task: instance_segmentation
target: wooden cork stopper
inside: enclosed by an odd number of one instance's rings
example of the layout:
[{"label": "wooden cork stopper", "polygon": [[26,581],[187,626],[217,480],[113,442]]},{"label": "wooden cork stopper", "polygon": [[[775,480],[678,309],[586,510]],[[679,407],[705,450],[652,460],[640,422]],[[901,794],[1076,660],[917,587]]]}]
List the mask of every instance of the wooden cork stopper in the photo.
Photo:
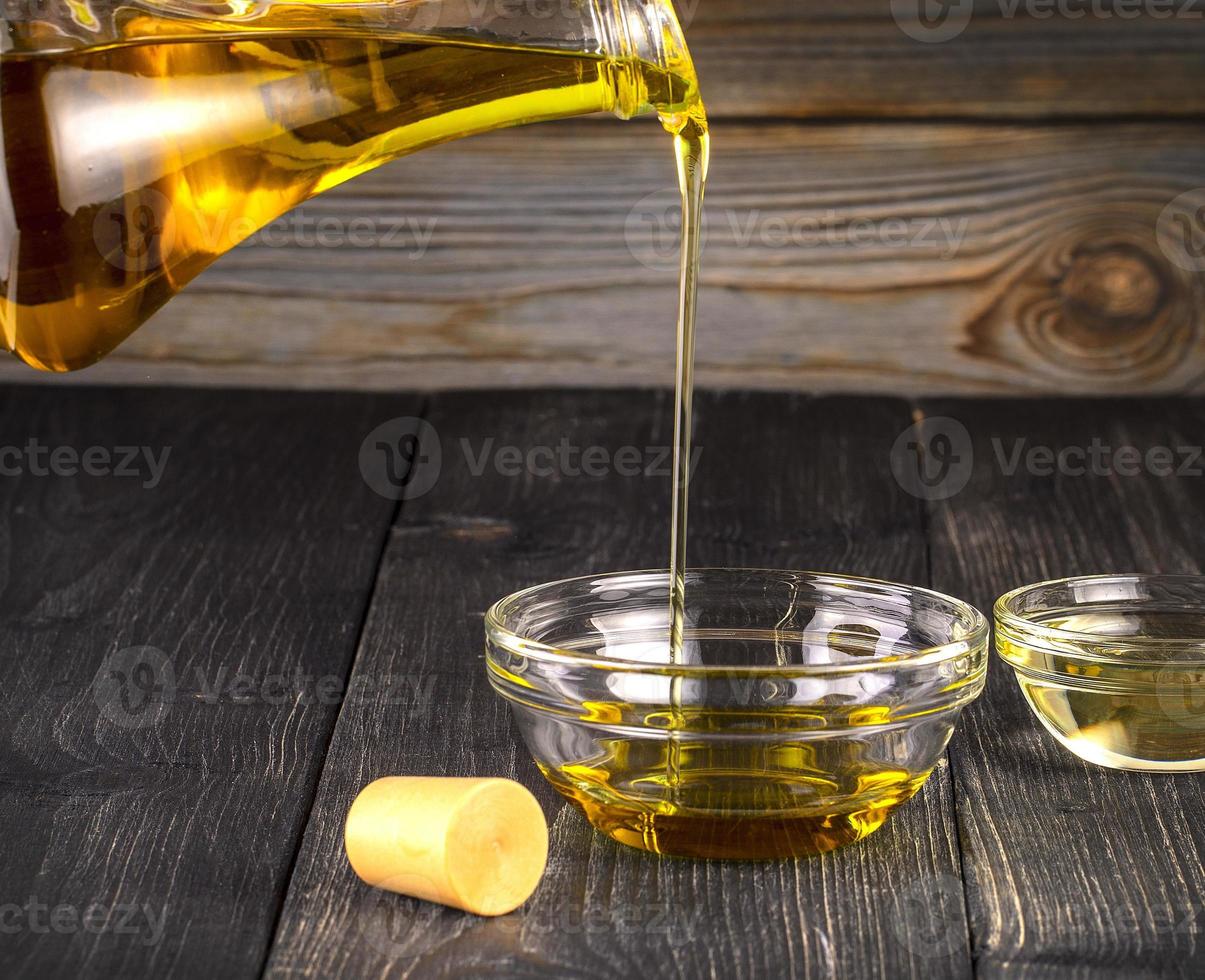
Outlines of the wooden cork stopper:
[{"label": "wooden cork stopper", "polygon": [[548,829],[541,807],[527,789],[512,780],[498,778],[384,777],[366,786],[353,802],[345,826],[345,849],[353,870],[366,884],[486,916],[502,915],[516,909],[533,893],[545,870],[548,848]]}]

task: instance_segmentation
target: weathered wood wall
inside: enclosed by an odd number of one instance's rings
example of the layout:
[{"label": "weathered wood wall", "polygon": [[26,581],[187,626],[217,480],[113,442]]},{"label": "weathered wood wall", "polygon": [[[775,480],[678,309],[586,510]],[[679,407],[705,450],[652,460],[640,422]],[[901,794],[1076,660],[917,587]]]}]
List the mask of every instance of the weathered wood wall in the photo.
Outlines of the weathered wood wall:
[{"label": "weathered wood wall", "polygon": [[[932,29],[915,20],[916,0],[681,0],[716,125],[699,352],[699,382],[708,385],[931,393],[1058,393],[1199,392],[1205,387],[1205,108],[1205,0],[979,0],[950,4],[950,19]],[[587,119],[483,136],[400,160],[304,206],[290,234],[248,244],[225,257],[102,365],[66,379],[382,388],[668,383],[671,377],[676,272],[672,160],[655,123]],[[12,363],[2,376],[30,380],[29,371]]]}]

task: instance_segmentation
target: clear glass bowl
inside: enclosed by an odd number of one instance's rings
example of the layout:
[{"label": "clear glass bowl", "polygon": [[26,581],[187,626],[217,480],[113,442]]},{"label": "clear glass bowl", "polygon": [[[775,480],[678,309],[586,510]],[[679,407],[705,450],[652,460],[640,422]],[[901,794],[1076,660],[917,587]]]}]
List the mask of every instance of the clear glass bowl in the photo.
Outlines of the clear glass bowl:
[{"label": "clear glass bowl", "polygon": [[486,616],[488,670],[493,687],[509,702],[525,741],[543,774],[604,833],[625,844],[657,853],[713,858],[769,858],[815,854],[859,840],[880,827],[894,809],[914,796],[942,755],[960,710],[982,692],[989,630],[985,617],[969,605],[930,591],[870,580],[804,572],[733,569],[693,569],[687,574],[684,643],[676,663],[670,652],[667,572],[615,572],[534,587],[499,601]]},{"label": "clear glass bowl", "polygon": [[1205,578],[1198,576],[1154,576],[1130,574],[1071,578],[1028,586],[1001,597],[995,607],[997,653],[1012,666],[1026,699],[1042,724],[1065,746],[1086,761],[1111,768],[1150,771],[1205,771]]}]

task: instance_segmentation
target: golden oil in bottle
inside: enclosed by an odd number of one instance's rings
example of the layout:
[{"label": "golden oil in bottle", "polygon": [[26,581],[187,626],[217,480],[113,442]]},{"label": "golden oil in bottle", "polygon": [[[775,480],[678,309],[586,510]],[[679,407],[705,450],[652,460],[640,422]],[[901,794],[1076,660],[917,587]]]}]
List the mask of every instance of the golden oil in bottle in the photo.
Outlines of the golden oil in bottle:
[{"label": "golden oil in bottle", "polygon": [[[1051,613],[1035,620],[1035,626],[1094,637],[1079,644],[1071,639],[1028,643],[1020,632],[997,630],[997,649],[1001,657],[1014,667],[1022,692],[1040,721],[1061,743],[1085,760],[1111,768],[1157,771],[1198,771],[1205,767],[1205,671],[1199,650],[1205,638],[1205,621],[1199,612],[1145,611],[1097,606],[1090,612]],[[1139,638],[1137,646],[1126,641]]]},{"label": "golden oil in bottle", "polygon": [[[107,354],[218,257],[290,209],[357,174],[428,146],[505,126],[608,110],[626,116],[651,106],[673,136],[682,195],[682,265],[676,384],[674,489],[671,539],[672,623],[681,634],[695,325],[703,194],[709,159],[709,133],[697,78],[668,5],[658,11],[648,58],[628,49],[619,55],[377,30],[357,16],[395,12],[388,4],[281,3],[279,24],[266,4],[250,22],[236,16],[252,5],[228,3],[230,17],[180,19],[131,6],[117,33],[94,44],[71,46],[49,24],[25,23],[24,43],[0,56],[0,333],[5,347],[33,367],[59,372],[88,366]],[[622,22],[631,11],[619,4],[613,13]]]},{"label": "golden oil in bottle", "polygon": [[0,60],[0,330],[6,348],[34,367],[60,372],[85,366],[104,356],[218,257],[292,207],[370,168],[434,144],[505,126],[608,109],[627,115],[649,105],[660,111],[668,129],[695,145],[706,126],[694,73],[683,51],[661,64],[567,51],[429,38],[380,37],[322,33],[324,5],[315,5],[286,29],[167,37],[179,25],[143,16],[135,39],[98,47],[41,52],[6,52]]},{"label": "golden oil in bottle", "polygon": [[676,382],[673,496],[670,556],[673,650],[681,648],[695,328],[703,195],[709,160],[709,126],[688,52],[670,47],[660,62],[454,39],[360,36],[354,32],[322,33],[346,9],[316,5],[294,11],[287,30],[234,29],[233,21],[182,25],[145,14],[126,28],[135,38],[81,49],[5,53],[0,66],[0,333],[6,348],[34,367],[58,372],[84,367],[102,358],[220,256],[294,206],[360,173],[425,147],[503,126],[606,110],[628,115],[651,105],[673,137],[682,198],[682,258]]}]

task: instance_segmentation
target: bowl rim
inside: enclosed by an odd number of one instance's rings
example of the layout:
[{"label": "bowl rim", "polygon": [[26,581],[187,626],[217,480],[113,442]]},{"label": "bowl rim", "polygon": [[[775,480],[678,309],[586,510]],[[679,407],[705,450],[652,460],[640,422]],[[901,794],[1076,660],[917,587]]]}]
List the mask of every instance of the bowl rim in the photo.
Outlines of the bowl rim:
[{"label": "bowl rim", "polygon": [[[1061,640],[1078,644],[1102,645],[1154,653],[1171,649],[1196,651],[1198,656],[1190,660],[1180,657],[1143,661],[1146,666],[1153,664],[1191,668],[1205,663],[1205,639],[1134,636],[1117,636],[1082,630],[1074,630],[1043,625],[1013,611],[1013,604],[1021,597],[1045,588],[1083,584],[1132,581],[1146,582],[1191,583],[1205,589],[1205,576],[1188,573],[1140,573],[1132,572],[1068,576],[1032,583],[1013,589],[999,597],[994,604],[993,613],[997,634],[997,653],[1000,633],[1020,634],[1023,640]],[[1131,657],[1110,655],[1090,649],[1070,650],[1061,647],[1047,652],[1069,660],[1096,663],[1112,663],[1132,666],[1136,663]]]},{"label": "bowl rim", "polygon": [[[666,569],[643,569],[607,572],[571,577],[530,586],[500,598],[490,606],[485,615],[485,630],[489,642],[537,661],[653,676],[688,677],[745,675],[802,678],[867,673],[911,667],[935,666],[980,651],[986,654],[991,626],[983,612],[968,602],[932,589],[874,578],[827,572],[755,567],[690,566],[686,575],[733,572],[769,575],[791,575],[833,582],[890,589],[901,594],[921,595],[946,603],[969,620],[971,626],[966,637],[919,649],[906,655],[847,664],[777,665],[670,664],[602,657],[564,649],[519,635],[503,624],[499,611],[506,605],[520,602],[534,594],[558,587],[621,577],[657,576],[668,579],[669,573]],[[983,656],[973,675],[986,671],[987,657]],[[487,662],[493,659],[487,643]]]}]

